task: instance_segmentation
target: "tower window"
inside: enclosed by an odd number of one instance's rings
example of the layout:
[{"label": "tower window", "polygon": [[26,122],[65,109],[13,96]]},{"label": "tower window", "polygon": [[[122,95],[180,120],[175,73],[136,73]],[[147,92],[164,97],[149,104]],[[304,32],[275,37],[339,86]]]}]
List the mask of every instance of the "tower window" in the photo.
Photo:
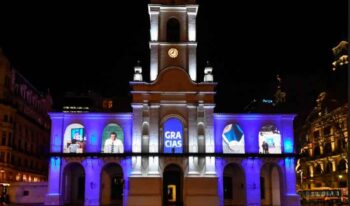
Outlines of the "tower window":
[{"label": "tower window", "polygon": [[180,40],[180,25],[178,20],[174,18],[170,18],[167,23],[167,42],[179,42]]}]

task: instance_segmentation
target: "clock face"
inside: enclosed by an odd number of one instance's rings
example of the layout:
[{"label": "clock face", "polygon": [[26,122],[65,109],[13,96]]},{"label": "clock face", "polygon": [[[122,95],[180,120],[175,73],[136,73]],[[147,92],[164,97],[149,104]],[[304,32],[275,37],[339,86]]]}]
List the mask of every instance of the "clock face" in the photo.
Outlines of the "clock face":
[{"label": "clock face", "polygon": [[175,48],[170,48],[168,51],[168,55],[172,58],[176,58],[178,55],[178,50]]}]

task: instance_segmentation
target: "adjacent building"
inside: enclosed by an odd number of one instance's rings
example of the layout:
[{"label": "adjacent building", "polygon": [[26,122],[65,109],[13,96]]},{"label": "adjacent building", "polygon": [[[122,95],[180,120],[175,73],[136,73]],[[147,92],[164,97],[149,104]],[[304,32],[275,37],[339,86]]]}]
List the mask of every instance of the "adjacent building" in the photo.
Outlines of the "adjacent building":
[{"label": "adjacent building", "polygon": [[211,66],[204,68],[204,80],[197,79],[196,28],[196,19],[198,8],[194,0],[151,0],[148,9],[150,17],[150,82],[145,82],[140,66],[135,67],[134,80],[130,82],[132,99],[132,112],[127,113],[109,112],[96,112],[76,113],[58,112],[50,113],[52,124],[50,148],[51,153],[48,188],[45,205],[61,205],[65,204],[150,206],[171,205],[203,206],[226,205],[275,205],[296,206],[300,204],[296,189],[295,159],[293,127],[294,114],[227,114],[214,112],[216,88]]},{"label": "adjacent building", "polygon": [[301,150],[302,156],[299,161],[299,164],[297,168],[298,174],[298,185],[301,190],[310,189],[314,189],[322,187],[337,188],[343,188],[347,190],[348,186],[348,126],[348,103],[327,112],[320,112],[317,117],[307,122],[304,126],[302,134],[303,142]]},{"label": "adjacent building", "polygon": [[47,167],[50,139],[50,130],[51,122],[48,113],[51,109],[52,101],[50,94],[44,94],[40,92],[17,71],[11,65],[9,61],[5,56],[1,50],[0,52],[0,134],[0,181],[2,185],[6,186],[13,182],[32,182],[47,181],[48,165]]}]

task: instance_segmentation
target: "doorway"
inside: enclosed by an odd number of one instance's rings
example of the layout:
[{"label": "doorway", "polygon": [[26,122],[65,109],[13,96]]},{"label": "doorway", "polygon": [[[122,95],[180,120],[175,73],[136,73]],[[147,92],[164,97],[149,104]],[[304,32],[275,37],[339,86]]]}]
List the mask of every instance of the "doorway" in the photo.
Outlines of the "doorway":
[{"label": "doorway", "polygon": [[182,206],[183,204],[182,195],[183,177],[183,173],[180,167],[176,165],[172,164],[167,166],[164,170],[163,175],[163,205],[166,206]]},{"label": "doorway", "polygon": [[123,204],[123,192],[124,184],[123,173],[122,169],[119,165],[115,163],[110,163],[112,164],[108,164],[102,169],[101,176],[101,205],[109,205],[122,206]]},{"label": "doorway", "polygon": [[78,163],[70,163],[65,167],[64,172],[63,186],[64,192],[63,191],[64,197],[64,204],[67,205],[82,205],[84,204],[85,194],[85,175],[84,168]]}]

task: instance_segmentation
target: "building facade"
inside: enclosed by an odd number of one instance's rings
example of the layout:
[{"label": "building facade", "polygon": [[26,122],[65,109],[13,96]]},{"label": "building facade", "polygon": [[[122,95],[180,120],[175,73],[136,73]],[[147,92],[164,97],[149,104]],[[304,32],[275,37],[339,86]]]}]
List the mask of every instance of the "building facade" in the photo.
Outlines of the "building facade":
[{"label": "building facade", "polygon": [[294,157],[293,114],[226,114],[214,113],[215,103],[214,99],[216,83],[214,81],[211,67],[204,68],[204,81],[197,80],[196,49],[196,18],[198,7],[194,0],[180,1],[153,1],[147,7],[150,17],[150,51],[151,55],[150,68],[150,82],[142,81],[142,67],[135,67],[134,81],[130,81],[132,98],[132,113],[83,113],[79,114],[59,113],[50,113],[52,122],[51,141],[51,153],[48,191],[45,204],[50,205],[75,204],[94,205],[132,205],[136,206],[179,205],[195,206],[232,205],[299,205],[299,198],[296,192],[296,179]]},{"label": "building facade", "polygon": [[319,117],[314,119],[305,129],[304,138],[304,143],[302,146],[302,152],[303,156],[300,159],[297,166],[298,178],[298,185],[300,189],[315,189],[320,187],[339,188],[344,188],[346,191],[348,187],[348,161],[347,157],[348,153],[348,131],[347,127],[348,123],[348,105],[345,104],[327,113],[322,113]]},{"label": "building facade", "polygon": [[1,123],[0,160],[0,182],[5,186],[12,182],[33,182],[46,181],[48,170],[47,162],[48,160],[47,155],[49,152],[48,146],[50,141],[50,129],[51,123],[48,113],[51,109],[52,101],[50,94],[44,95],[29,83],[19,72],[12,68],[9,61],[0,50],[0,119]]}]

